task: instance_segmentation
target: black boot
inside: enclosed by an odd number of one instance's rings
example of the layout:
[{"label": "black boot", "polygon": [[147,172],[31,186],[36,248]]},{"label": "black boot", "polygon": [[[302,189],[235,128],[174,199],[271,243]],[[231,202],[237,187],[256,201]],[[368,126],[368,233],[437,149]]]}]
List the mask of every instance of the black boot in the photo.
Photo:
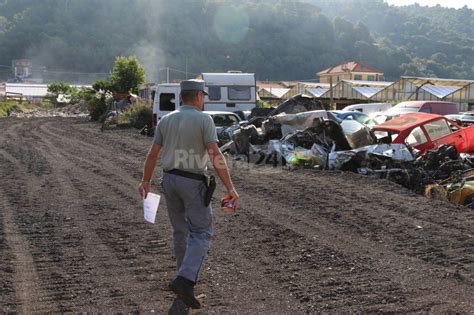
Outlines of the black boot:
[{"label": "black boot", "polygon": [[177,298],[175,298],[172,305],[168,311],[168,315],[185,315],[189,314],[189,308],[181,299]]},{"label": "black boot", "polygon": [[181,276],[177,276],[169,285],[170,290],[174,292],[185,304],[191,308],[195,309],[199,309],[201,306],[199,301],[195,298],[194,293],[194,287],[195,283]]}]

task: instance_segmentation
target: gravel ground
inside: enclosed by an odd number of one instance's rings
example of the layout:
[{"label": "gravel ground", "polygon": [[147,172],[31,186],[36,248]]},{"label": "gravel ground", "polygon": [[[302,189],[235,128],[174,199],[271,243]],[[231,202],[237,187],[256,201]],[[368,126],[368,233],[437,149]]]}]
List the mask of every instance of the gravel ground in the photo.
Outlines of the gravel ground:
[{"label": "gravel ground", "polygon": [[[231,313],[235,314],[374,313],[474,313],[474,210],[424,198],[390,182],[350,173],[306,171],[288,171],[280,169],[250,167],[241,162],[230,162],[233,176],[241,201],[238,212],[232,216],[219,211],[217,200],[213,202],[216,234],[196,290],[203,305],[201,310],[189,312],[195,314]],[[166,313],[173,302],[173,294],[165,288],[174,274],[174,262],[171,252],[171,234],[164,202],[160,207],[156,225],[144,223],[136,187],[141,176],[141,166],[152,139],[141,136],[134,130],[116,130],[100,131],[100,126],[81,118],[0,118],[0,311],[25,313],[80,312]],[[224,191],[219,186],[216,196],[218,200]]]}]

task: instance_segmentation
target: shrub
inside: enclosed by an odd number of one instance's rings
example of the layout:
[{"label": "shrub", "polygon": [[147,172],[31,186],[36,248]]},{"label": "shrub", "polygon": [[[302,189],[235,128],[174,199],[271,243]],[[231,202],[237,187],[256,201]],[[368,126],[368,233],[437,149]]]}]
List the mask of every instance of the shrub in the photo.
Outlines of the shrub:
[{"label": "shrub", "polygon": [[36,104],[36,105],[41,108],[46,109],[51,109],[53,108],[53,104],[48,100],[46,99]]},{"label": "shrub", "polygon": [[103,122],[103,120],[113,100],[112,95],[109,91],[100,91],[96,92],[92,90],[84,93],[84,97],[87,102],[88,106],[89,114],[92,120],[97,121]]},{"label": "shrub", "polygon": [[[74,103],[78,101],[77,95],[79,90],[75,87],[65,82],[56,82],[48,85],[48,95],[49,93],[51,103],[55,105],[65,105],[68,103]],[[66,96],[65,100],[69,100],[67,102],[63,102],[59,103],[57,99],[60,94],[64,95]]]},{"label": "shrub", "polygon": [[152,108],[149,106],[143,103],[137,103],[124,114],[128,119],[132,127],[139,129],[143,128],[146,124],[149,127],[153,126],[152,125]]}]

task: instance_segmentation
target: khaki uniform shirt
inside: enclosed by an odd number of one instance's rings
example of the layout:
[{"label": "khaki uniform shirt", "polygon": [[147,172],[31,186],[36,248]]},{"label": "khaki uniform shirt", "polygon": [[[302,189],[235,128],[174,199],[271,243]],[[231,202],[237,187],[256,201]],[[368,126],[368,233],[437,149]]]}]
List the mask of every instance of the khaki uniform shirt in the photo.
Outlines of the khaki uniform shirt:
[{"label": "khaki uniform shirt", "polygon": [[181,105],[179,109],[168,114],[161,118],[155,130],[154,141],[155,144],[161,145],[161,166],[166,171],[173,169],[178,169],[199,174],[205,174],[209,160],[206,144],[218,142],[217,134],[215,125],[211,117],[192,106],[186,105]]}]

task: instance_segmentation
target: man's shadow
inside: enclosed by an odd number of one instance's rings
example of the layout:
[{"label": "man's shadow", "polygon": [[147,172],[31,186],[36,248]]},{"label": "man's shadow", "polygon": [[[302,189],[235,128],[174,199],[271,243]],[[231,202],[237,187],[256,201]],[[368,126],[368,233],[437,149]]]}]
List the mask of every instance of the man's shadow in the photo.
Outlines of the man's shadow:
[{"label": "man's shadow", "polygon": [[169,310],[168,311],[168,315],[185,315],[189,313],[189,308],[181,299],[177,298],[175,298]]}]

